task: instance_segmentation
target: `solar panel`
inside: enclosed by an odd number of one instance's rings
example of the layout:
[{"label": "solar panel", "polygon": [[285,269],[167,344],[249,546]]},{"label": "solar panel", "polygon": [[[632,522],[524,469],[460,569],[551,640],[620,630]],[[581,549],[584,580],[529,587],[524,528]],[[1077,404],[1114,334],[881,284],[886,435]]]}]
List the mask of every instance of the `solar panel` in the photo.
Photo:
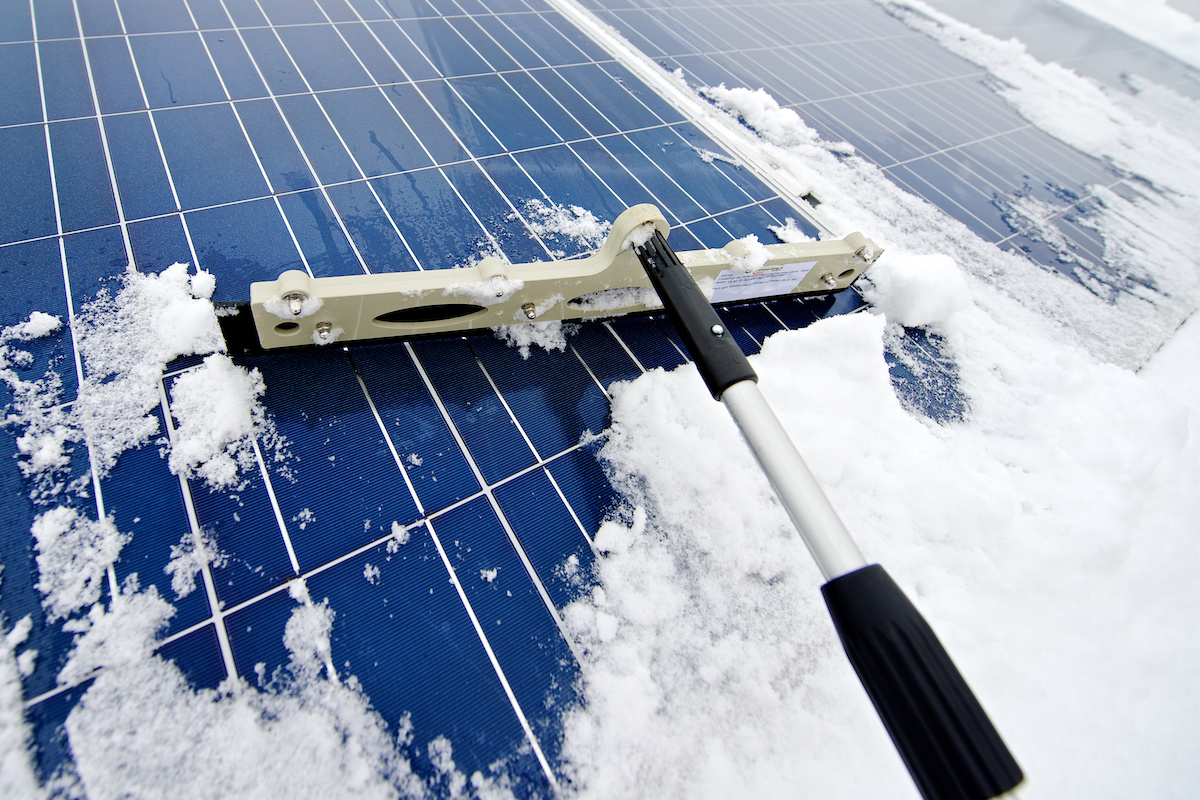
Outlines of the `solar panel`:
[{"label": "solar panel", "polygon": [[[793,220],[816,236],[812,207],[760,175],[567,16],[561,3],[541,0],[107,0],[85,3],[0,1],[0,276],[0,325],[15,324],[36,310],[70,317],[103,291],[115,292],[126,264],[154,273],[182,260],[214,273],[218,301],[245,301],[249,284],[295,268],[320,276],[449,268],[498,249],[515,262],[544,259],[567,244],[535,229],[536,204],[576,205],[610,221],[629,205],[650,201],[665,212],[676,250],[715,247]],[[455,762],[467,774],[502,761],[521,796],[549,796],[559,754],[561,710],[577,701],[578,666],[560,612],[590,588],[562,569],[570,561],[586,575],[596,554],[590,539],[617,499],[595,457],[593,438],[608,426],[611,383],[687,361],[686,349],[664,317],[583,323],[563,350],[520,353],[494,337],[450,338],[242,358],[265,377],[265,404],[288,445],[287,474],[263,454],[245,486],[223,493],[174,475],[154,445],[131,451],[75,505],[132,535],[113,568],[117,584],[134,574],[176,607],[159,648],[200,688],[236,675],[254,684],[286,666],[285,626],[295,605],[287,586],[297,575],[335,610],[333,662],[357,681],[394,734],[409,719],[417,772],[435,774],[425,746],[441,735],[453,742]],[[1034,128],[1001,100],[980,71],[870,3],[657,4],[584,0],[584,5],[655,62],[695,86],[762,86],[827,139],[846,141],[899,185],[927,199],[983,238],[1077,278],[1074,269],[1005,203],[1028,195],[1051,204],[1067,250],[1103,265],[1102,243],[1080,219],[1094,201],[1087,187],[1119,185],[1127,176]],[[41,609],[30,529],[39,512],[17,467],[14,437],[0,437],[0,563],[5,564],[0,608],[9,622],[32,614],[37,663],[22,685],[44,779],[70,758],[58,730],[89,683],[57,684],[73,635]],[[911,330],[892,364],[897,387],[910,407],[939,419],[960,418],[965,410],[935,337]],[[856,309],[862,300],[852,291],[835,298],[773,301],[721,310],[743,349],[755,353],[769,334]],[[223,554],[194,592],[179,597],[165,568],[187,532],[210,535]],[[82,374],[70,335],[29,343],[35,372],[54,365],[70,403]],[[1184,81],[1177,66],[1121,39],[1108,51]],[[170,386],[199,360],[183,358],[165,373],[158,429],[168,431]],[[1107,73],[1088,38],[1067,56]],[[1127,277],[1096,269],[1089,278],[1125,292]],[[86,475],[87,455],[79,448],[72,475]],[[1041,42],[1061,59],[1060,38]]]}]

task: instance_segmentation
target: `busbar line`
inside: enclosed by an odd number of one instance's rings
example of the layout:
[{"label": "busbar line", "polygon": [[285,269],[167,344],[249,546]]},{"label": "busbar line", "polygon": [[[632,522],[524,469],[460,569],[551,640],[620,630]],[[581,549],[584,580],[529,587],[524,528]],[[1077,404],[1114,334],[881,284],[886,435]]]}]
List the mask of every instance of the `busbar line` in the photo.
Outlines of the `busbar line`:
[{"label": "busbar line", "polygon": [[543,771],[555,793],[559,792],[557,777],[551,768],[538,739],[534,733],[496,656],[459,579],[431,522],[426,520],[425,525],[439,554],[480,641],[483,646],[496,674]]},{"label": "busbar line", "polygon": [[[200,570],[208,602],[211,619],[214,625],[227,677],[238,676],[225,624],[225,618],[211,572],[209,560],[206,556],[201,562]],[[182,495],[188,520],[194,551],[200,551],[204,548],[203,537],[187,477],[178,473],[177,477]],[[174,423],[164,382],[160,377],[158,384],[160,406],[164,419],[168,441],[173,447],[177,434]]]}]

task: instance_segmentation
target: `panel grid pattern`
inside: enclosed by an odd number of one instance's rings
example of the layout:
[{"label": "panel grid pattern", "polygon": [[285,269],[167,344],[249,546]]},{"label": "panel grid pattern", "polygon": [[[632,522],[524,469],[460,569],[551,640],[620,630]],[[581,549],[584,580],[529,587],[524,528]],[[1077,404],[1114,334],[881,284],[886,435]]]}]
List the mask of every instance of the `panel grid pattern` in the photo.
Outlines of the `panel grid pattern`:
[{"label": "panel grid pattern", "polygon": [[[535,259],[573,244],[534,233],[525,201],[579,205],[610,219],[635,202],[656,202],[675,226],[671,242],[681,249],[722,244],[799,214],[746,171],[702,156],[719,148],[548,7],[412,6],[401,14],[365,0],[291,3],[217,1],[88,3],[36,0],[4,5],[0,60],[23,79],[6,84],[0,135],[6,177],[0,265],[18,279],[2,308],[6,325],[36,309],[71,317],[131,263],[146,272],[186,259],[216,274],[220,299],[244,299],[247,282],[298,267],[317,275],[453,266],[496,247],[515,260]],[[433,772],[422,745],[440,734],[454,741],[456,763],[468,773],[505,758],[521,795],[545,795],[554,781],[561,709],[574,701],[576,662],[559,611],[585,590],[595,554],[589,538],[614,501],[590,437],[608,426],[607,386],[652,367],[684,364],[687,354],[665,319],[646,318],[582,326],[567,351],[521,355],[488,336],[247,359],[267,380],[266,404],[289,443],[290,476],[259,450],[258,471],[238,492],[221,493],[171,474],[155,447],[128,452],[93,486],[90,515],[107,516],[132,537],[110,577],[109,592],[135,575],[176,606],[159,652],[176,661],[194,685],[212,687],[230,675],[262,682],[287,663],[282,630],[295,603],[285,590],[297,575],[335,610],[334,669],[354,675],[390,726],[408,714],[418,735],[411,754],[419,770]],[[5,471],[4,486],[5,618],[34,614],[39,660],[24,687],[44,776],[67,756],[55,731],[87,685],[55,686],[71,637],[40,613],[28,532],[36,512],[15,469]],[[766,308],[724,311],[729,327],[752,352],[771,331],[852,309],[862,302],[849,294],[834,302],[785,300]],[[176,596],[165,568],[173,546],[201,533],[214,539],[225,558],[204,567],[191,594]],[[69,400],[85,370],[68,337],[45,345],[36,365],[58,364]],[[173,436],[170,389],[190,359],[162,378],[159,429]]]},{"label": "panel grid pattern", "polygon": [[[1103,285],[1115,292],[1130,291],[1130,278],[1106,267],[1101,239],[1083,221],[1096,206],[1092,187],[1132,188],[1125,175],[1065,145],[1031,125],[995,95],[987,75],[891,17],[872,2],[748,2],[717,4],[689,2],[633,3],[622,0],[585,0],[585,5],[666,69],[681,71],[691,85],[762,87],[828,140],[850,142],[859,155],[877,164],[894,182],[933,203],[986,240],[1022,254],[1087,285]],[[1030,221],[1015,209],[1027,197],[1047,204],[1049,217]],[[1038,232],[1039,225],[1054,225],[1064,235],[1059,248],[1050,247]]]}]

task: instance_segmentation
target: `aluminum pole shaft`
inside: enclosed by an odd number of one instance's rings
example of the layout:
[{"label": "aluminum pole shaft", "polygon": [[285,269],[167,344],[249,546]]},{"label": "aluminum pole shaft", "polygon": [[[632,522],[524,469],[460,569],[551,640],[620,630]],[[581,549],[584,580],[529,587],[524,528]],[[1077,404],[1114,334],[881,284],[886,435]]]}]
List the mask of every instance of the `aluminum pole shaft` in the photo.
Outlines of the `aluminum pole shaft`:
[{"label": "aluminum pole shaft", "polygon": [[720,398],[736,422],[825,578],[828,581],[867,566],[866,560],[754,381],[743,380],[726,388]]}]

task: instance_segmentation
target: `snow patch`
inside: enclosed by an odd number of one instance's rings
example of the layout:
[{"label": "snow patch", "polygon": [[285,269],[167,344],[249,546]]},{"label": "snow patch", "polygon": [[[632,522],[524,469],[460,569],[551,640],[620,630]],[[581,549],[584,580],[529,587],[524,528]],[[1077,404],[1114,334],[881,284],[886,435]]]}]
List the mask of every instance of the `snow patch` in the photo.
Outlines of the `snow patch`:
[{"label": "snow patch", "polygon": [[35,518],[31,531],[37,552],[36,560],[40,577],[36,587],[43,595],[42,603],[51,621],[66,617],[98,600],[110,567],[117,559],[129,536],[118,531],[110,518],[90,520],[71,507],[59,506],[42,513]]},{"label": "snow patch", "polygon": [[523,208],[528,226],[533,233],[549,245],[553,243],[560,247],[550,247],[551,256],[558,259],[597,249],[602,246],[611,228],[611,223],[597,218],[591,211],[576,205],[564,206],[553,202],[547,203],[537,199],[530,199],[525,202]]},{"label": "snow patch", "polygon": [[281,447],[279,438],[260,401],[266,387],[258,370],[247,370],[236,365],[225,354],[214,354],[205,358],[202,365],[177,377],[171,385],[171,412],[176,422],[168,463],[172,472],[187,477],[199,476],[213,490],[244,488],[242,473],[255,469],[254,441],[260,438]]},{"label": "snow patch", "polygon": [[906,327],[922,327],[944,323],[954,314],[971,305],[971,295],[962,273],[950,257],[938,254],[916,255],[901,253],[886,253],[869,271],[869,284],[864,287],[863,297],[891,321]]}]

